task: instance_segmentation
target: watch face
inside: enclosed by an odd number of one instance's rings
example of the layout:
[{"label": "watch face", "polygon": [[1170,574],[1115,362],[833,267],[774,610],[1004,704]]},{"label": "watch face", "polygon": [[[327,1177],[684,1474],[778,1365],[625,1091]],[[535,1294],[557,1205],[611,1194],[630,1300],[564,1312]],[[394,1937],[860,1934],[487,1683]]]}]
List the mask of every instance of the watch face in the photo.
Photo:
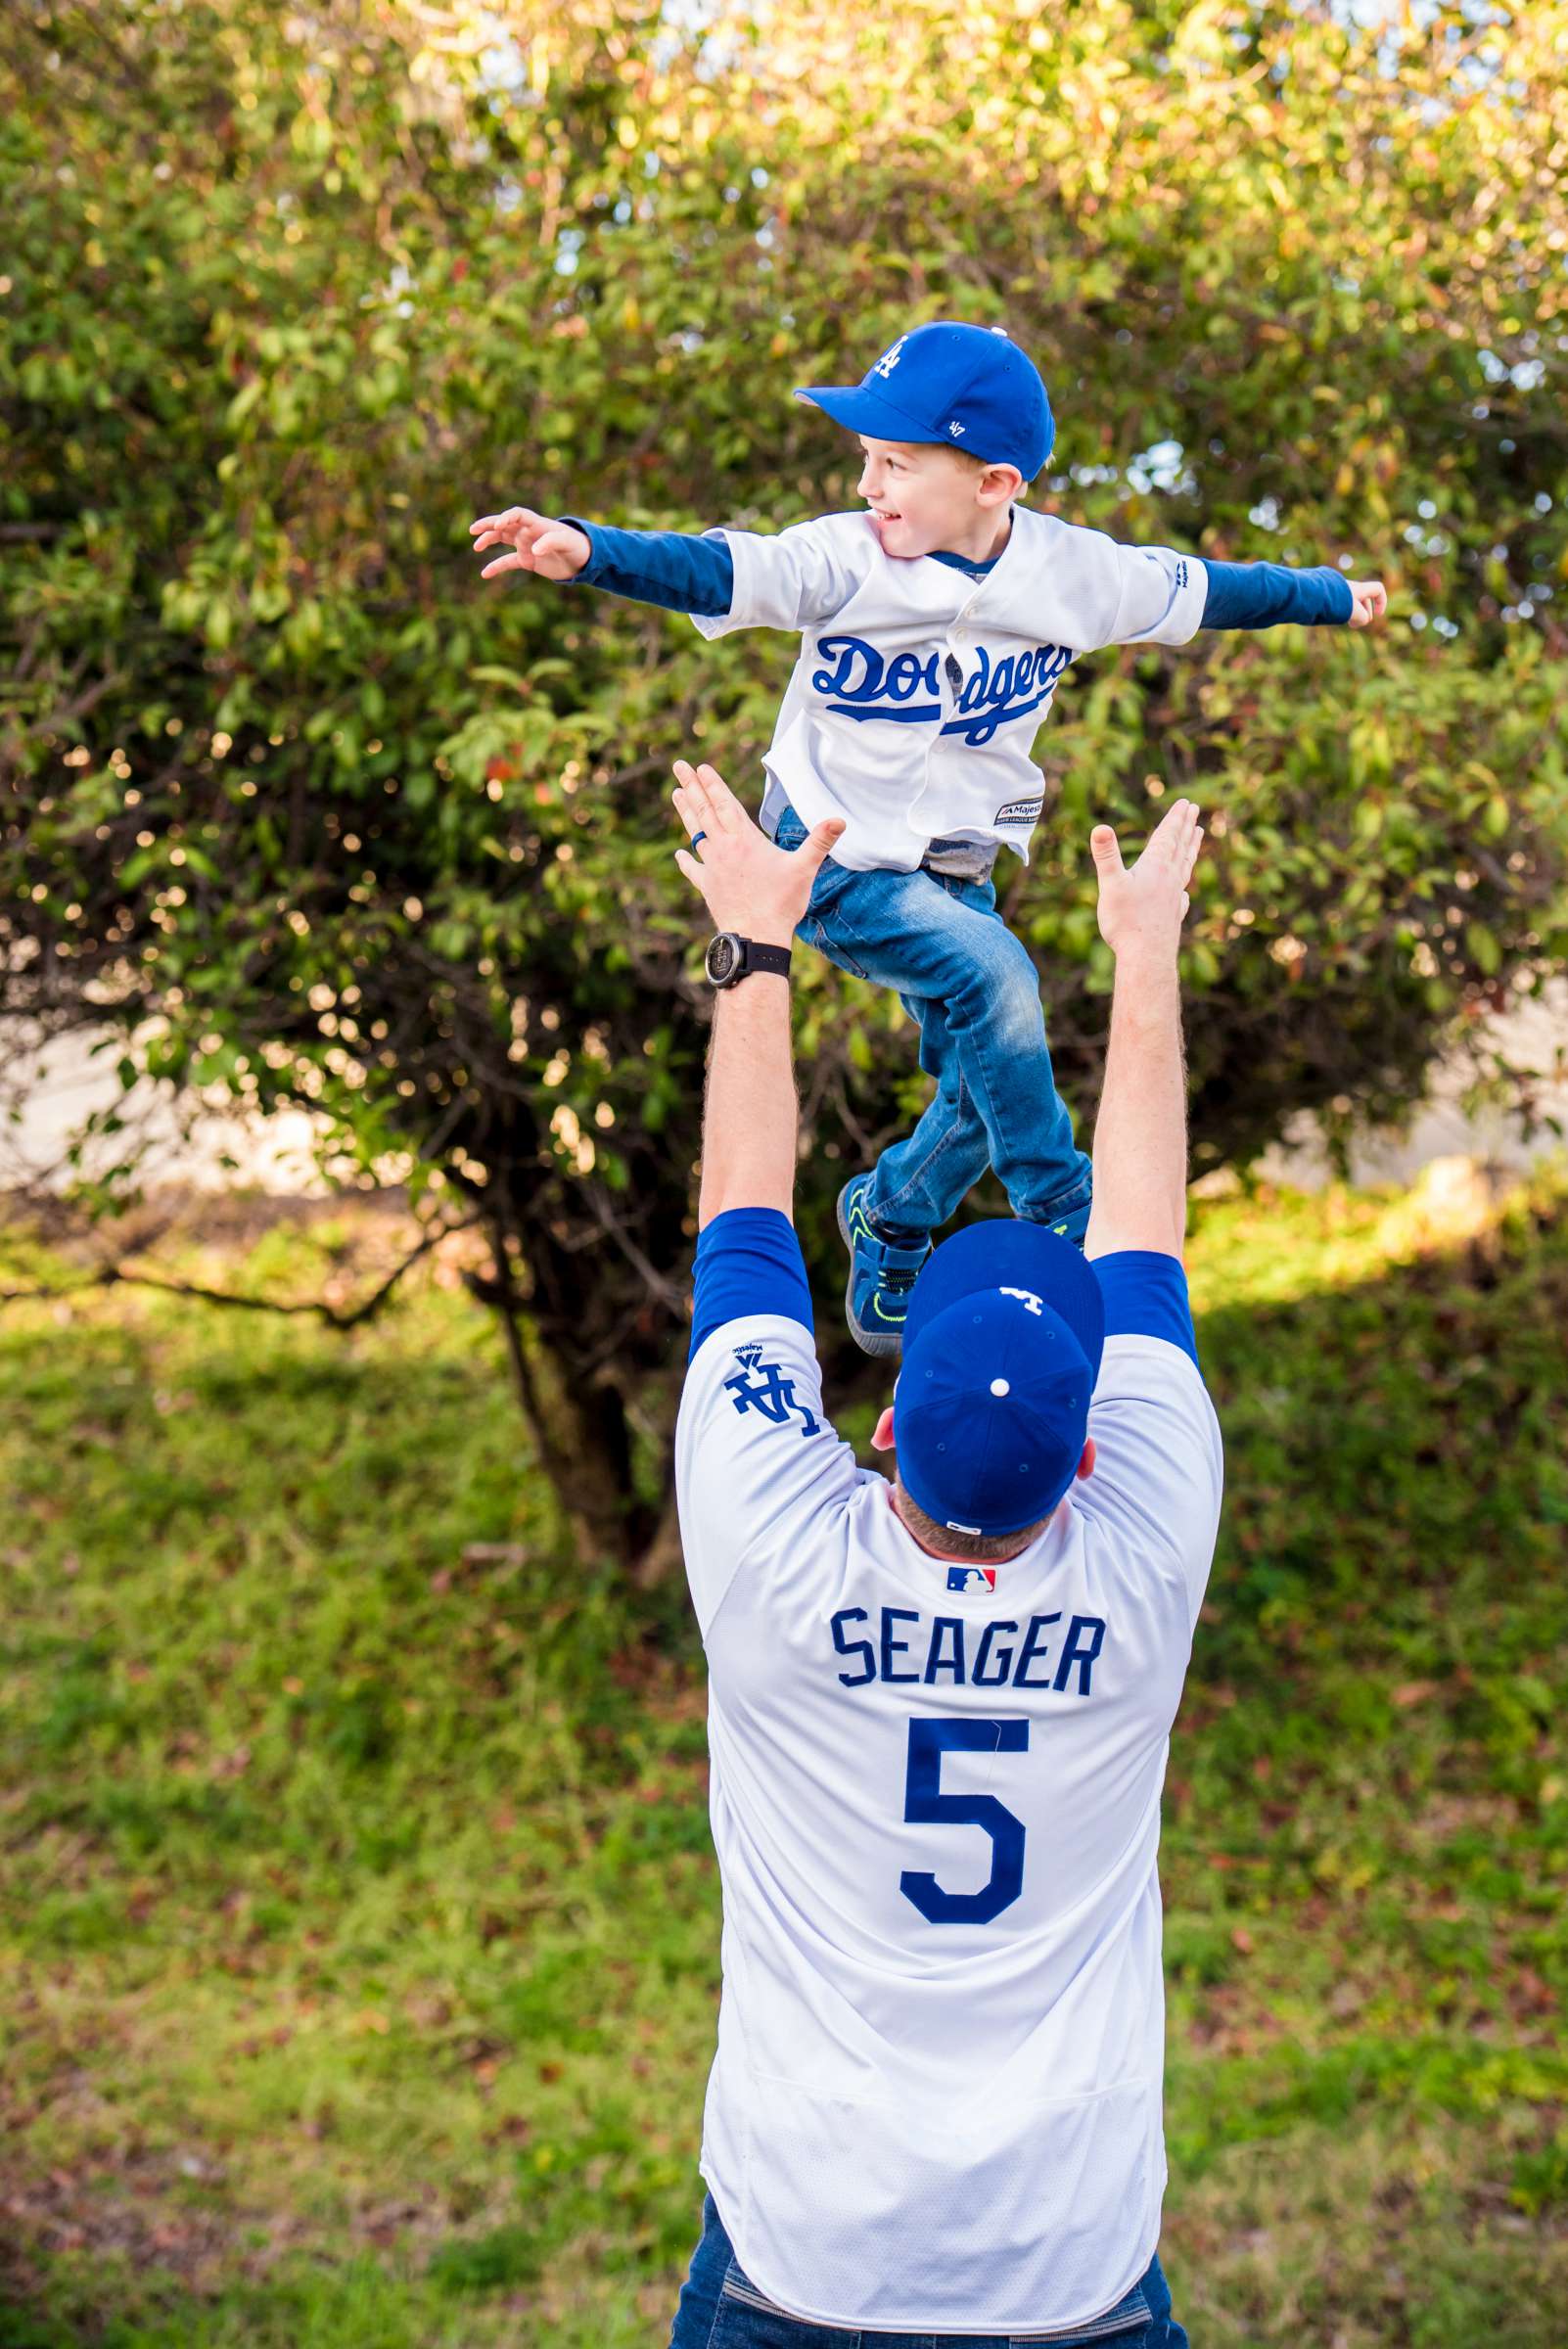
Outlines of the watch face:
[{"label": "watch face", "polygon": [[706,965],[708,978],[715,986],[724,986],[735,975],[741,959],[738,941],[733,935],[721,933],[713,939],[707,950]]}]

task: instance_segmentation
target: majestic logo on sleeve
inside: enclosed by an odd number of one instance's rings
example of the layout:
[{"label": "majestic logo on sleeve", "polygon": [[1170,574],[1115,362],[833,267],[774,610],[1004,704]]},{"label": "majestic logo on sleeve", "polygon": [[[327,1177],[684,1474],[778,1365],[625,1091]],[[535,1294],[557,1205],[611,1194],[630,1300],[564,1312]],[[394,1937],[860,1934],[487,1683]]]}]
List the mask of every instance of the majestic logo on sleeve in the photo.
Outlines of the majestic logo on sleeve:
[{"label": "majestic logo on sleeve", "polygon": [[849,633],[820,636],[815,647],[824,664],[810,674],[810,683],[829,711],[857,721],[880,720],[903,723],[941,723],[942,734],[961,736],[974,748],[990,743],[999,728],[1042,710],[1075,655],[1070,648],[1046,643],[999,656],[977,644],[974,665],[955,687],[954,714],[945,718],[939,680],[940,648],[924,655],[908,651],[888,657],[868,640]]},{"label": "majestic logo on sleeve", "polygon": [[807,1405],[797,1398],[794,1379],[776,1364],[761,1361],[761,1344],[750,1343],[733,1349],[740,1369],[722,1382],[738,1413],[756,1410],[772,1425],[783,1426],[795,1415],[802,1421],[800,1432],[804,1438],[816,1434],[820,1425]]}]

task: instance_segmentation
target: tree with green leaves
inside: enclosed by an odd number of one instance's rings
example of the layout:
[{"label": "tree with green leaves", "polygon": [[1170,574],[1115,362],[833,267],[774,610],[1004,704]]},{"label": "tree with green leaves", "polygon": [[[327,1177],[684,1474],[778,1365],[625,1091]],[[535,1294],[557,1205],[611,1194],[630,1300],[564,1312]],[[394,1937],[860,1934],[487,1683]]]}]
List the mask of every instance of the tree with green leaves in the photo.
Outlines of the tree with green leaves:
[{"label": "tree with green leaves", "polygon": [[[1506,26],[1462,7],[1363,30],[1322,6],[1131,4],[973,13],[940,0],[851,20],[813,0],[685,15],[579,0],[563,9],[401,0],[21,0],[0,28],[0,177],[9,231],[0,297],[0,1010],[44,1033],[115,1031],[123,1074],[313,1110],[344,1180],[400,1176],[427,1210],[454,1195],[482,1219],[540,1458],[588,1540],[638,1557],[669,1521],[669,1424],[682,1329],[706,1013],[666,793],[672,757],[695,752],[750,790],[793,648],[765,635],[705,646],[685,622],[542,584],[480,583],[467,520],[512,500],[634,524],[772,526],[854,501],[848,445],[790,388],[854,377],[902,326],[938,314],[1005,323],[1041,366],[1059,416],[1056,454],[1033,495],[1077,521],[1230,559],[1353,560],[1394,584],[1392,626],[1377,639],[1289,635],[1105,657],[1073,675],[1039,748],[1051,788],[1032,865],[1009,870],[1004,910],[1037,954],[1062,1088],[1086,1113],[1098,1082],[1108,981],[1084,843],[1101,815],[1133,834],[1166,792],[1198,799],[1211,838],[1184,957],[1196,1163],[1245,1159],[1304,1106],[1338,1121],[1398,1112],[1473,1015],[1548,973],[1565,943],[1564,558],[1568,76],[1551,0],[1521,0]],[[901,1013],[807,957],[798,989],[808,1256],[829,1263],[836,1187],[924,1098]]]}]

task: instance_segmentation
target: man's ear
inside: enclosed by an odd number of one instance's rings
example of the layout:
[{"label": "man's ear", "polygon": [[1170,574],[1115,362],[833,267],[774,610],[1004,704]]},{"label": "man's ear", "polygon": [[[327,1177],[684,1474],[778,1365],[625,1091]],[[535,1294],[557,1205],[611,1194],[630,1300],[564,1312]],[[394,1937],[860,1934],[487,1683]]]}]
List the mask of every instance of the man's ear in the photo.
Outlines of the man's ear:
[{"label": "man's ear", "polygon": [[1096,1448],[1092,1438],[1087,1438],[1079,1463],[1075,1473],[1076,1480],[1085,1480],[1092,1474],[1096,1455]]},{"label": "man's ear", "polygon": [[894,1412],[891,1404],[881,1413],[871,1438],[872,1449],[880,1452],[894,1449]]}]

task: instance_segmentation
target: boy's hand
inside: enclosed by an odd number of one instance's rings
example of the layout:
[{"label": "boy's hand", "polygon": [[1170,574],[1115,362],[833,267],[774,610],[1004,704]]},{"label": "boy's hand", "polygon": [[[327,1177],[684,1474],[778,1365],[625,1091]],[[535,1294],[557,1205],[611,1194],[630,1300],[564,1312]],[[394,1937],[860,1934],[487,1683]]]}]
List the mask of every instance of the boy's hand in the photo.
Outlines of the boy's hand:
[{"label": "boy's hand", "polygon": [[672,796],[692,846],[676,851],[676,861],[684,876],[700,891],[718,931],[734,931],[760,943],[786,946],[807,910],[817,871],[846,827],[843,818],[820,822],[795,852],[781,851],[768,841],[712,765],[674,762],[677,786]]},{"label": "boy's hand", "polygon": [[1187,886],[1204,836],[1196,804],[1178,798],[1165,813],[1133,866],[1125,868],[1117,837],[1110,825],[1097,825],[1090,833],[1090,848],[1098,878],[1097,919],[1101,934],[1116,954],[1143,950],[1175,966],[1181,923],[1189,907]]},{"label": "boy's hand", "polygon": [[1354,628],[1368,626],[1383,617],[1387,606],[1387,590],[1381,580],[1350,580],[1349,584],[1353,598],[1353,609],[1348,624]]},{"label": "boy's hand", "polygon": [[500,543],[513,549],[486,565],[481,575],[486,578],[513,570],[530,571],[552,580],[570,579],[585,567],[592,549],[588,537],[575,526],[554,521],[523,507],[513,507],[499,514],[480,518],[469,526],[477,553]]}]

